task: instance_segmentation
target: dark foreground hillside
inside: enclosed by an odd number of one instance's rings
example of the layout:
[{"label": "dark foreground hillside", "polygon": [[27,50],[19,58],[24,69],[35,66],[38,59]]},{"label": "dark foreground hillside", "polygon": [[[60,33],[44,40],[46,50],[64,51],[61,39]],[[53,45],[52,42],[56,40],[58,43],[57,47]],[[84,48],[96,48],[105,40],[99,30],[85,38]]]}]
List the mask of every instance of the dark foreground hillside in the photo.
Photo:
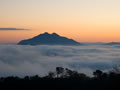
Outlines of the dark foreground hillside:
[{"label": "dark foreground hillside", "polygon": [[93,73],[94,77],[89,77],[82,73],[78,73],[77,71],[73,71],[69,69],[65,69],[61,67],[57,67],[55,72],[49,72],[49,74],[48,75],[44,77],[34,76],[28,77],[30,76],[23,77],[25,78],[13,77],[14,76],[3,78],[1,76],[0,81],[0,90],[30,90],[28,89],[37,90],[46,90],[44,89],[51,90],[83,90],[109,90],[120,90],[120,76],[119,72],[113,71],[108,72],[106,73],[99,70],[97,70],[94,72]]}]

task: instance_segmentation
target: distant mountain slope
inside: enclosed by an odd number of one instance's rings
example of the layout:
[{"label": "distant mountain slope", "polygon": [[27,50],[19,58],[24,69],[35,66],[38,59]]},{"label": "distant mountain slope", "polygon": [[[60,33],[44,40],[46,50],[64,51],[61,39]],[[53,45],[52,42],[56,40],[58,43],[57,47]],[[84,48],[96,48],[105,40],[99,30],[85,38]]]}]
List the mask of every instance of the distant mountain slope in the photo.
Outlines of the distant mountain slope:
[{"label": "distant mountain slope", "polygon": [[18,44],[19,45],[80,45],[80,43],[74,40],[66,38],[66,37],[59,36],[58,34],[54,33],[50,34],[46,32],[42,34],[41,34],[30,39],[20,41]]},{"label": "distant mountain slope", "polygon": [[111,43],[107,43],[106,45],[120,45],[120,42],[109,42]]}]

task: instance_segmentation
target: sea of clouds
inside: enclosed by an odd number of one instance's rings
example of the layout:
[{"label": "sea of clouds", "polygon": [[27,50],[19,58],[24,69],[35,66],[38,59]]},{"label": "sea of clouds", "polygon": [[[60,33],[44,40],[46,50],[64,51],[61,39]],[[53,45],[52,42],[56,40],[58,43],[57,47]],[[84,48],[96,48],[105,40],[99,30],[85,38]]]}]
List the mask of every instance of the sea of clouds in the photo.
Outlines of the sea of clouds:
[{"label": "sea of clouds", "polygon": [[0,76],[12,76],[10,75],[17,76],[36,75],[41,75],[39,76],[48,75],[46,74],[50,71],[54,71],[56,67],[60,66],[65,68],[69,68],[84,73],[88,75],[92,75],[92,72],[96,70],[97,69],[106,70],[104,71],[108,70],[113,69],[111,68],[117,65],[120,65],[120,46],[116,45],[111,46],[109,45],[90,44],[83,45],[79,46],[56,46],[40,45],[36,46],[24,45],[6,44],[0,44]]}]

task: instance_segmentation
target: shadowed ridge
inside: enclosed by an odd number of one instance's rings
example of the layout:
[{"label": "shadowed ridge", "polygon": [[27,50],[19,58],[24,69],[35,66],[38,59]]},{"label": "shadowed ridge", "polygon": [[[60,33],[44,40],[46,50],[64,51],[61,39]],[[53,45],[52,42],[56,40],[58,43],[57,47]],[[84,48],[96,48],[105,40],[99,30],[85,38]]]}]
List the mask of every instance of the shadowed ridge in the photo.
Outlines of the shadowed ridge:
[{"label": "shadowed ridge", "polygon": [[74,40],[70,39],[66,37],[61,36],[55,33],[49,34],[48,32],[44,32],[46,33],[40,34],[30,39],[20,41],[18,44],[19,45],[80,45],[80,43]]}]

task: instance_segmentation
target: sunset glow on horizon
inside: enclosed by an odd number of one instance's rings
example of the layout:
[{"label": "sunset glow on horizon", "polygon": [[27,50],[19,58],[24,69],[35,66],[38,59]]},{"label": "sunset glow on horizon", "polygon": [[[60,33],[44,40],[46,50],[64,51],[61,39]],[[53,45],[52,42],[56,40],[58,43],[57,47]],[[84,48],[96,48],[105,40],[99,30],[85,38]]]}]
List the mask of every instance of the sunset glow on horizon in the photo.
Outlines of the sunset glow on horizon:
[{"label": "sunset glow on horizon", "polygon": [[47,32],[52,33],[54,32],[59,34],[59,35],[74,39],[75,40],[81,42],[120,42],[120,0],[0,0],[0,12],[1,10],[0,19],[0,28],[14,28],[31,29],[29,30],[0,30],[0,43],[16,43],[20,41],[21,40],[31,38],[41,33]]}]

